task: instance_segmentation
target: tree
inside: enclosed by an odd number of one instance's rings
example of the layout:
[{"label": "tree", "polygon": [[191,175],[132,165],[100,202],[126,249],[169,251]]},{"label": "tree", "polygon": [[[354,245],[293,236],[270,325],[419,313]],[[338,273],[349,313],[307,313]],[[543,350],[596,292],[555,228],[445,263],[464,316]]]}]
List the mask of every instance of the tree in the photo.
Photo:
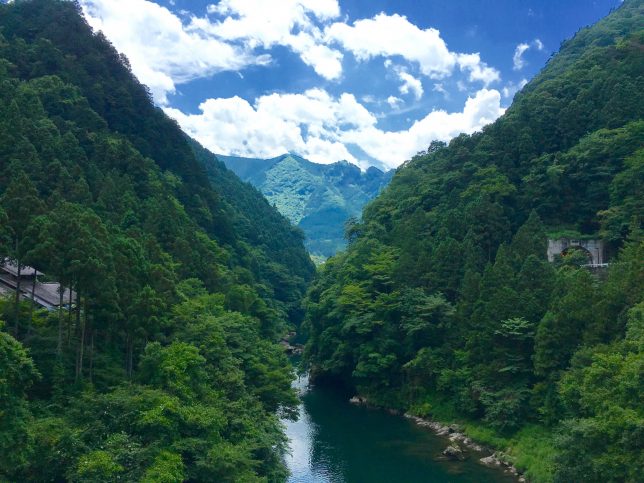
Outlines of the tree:
[{"label": "tree", "polygon": [[573,354],[583,341],[582,336],[586,328],[593,326],[594,321],[598,314],[595,308],[597,297],[592,276],[586,269],[571,269],[564,267],[559,271],[553,292],[553,300],[549,310],[540,322],[536,333],[534,363],[536,374],[554,379],[558,371],[566,368]]},{"label": "tree", "polygon": [[0,475],[10,480],[29,462],[33,441],[33,436],[29,428],[31,416],[26,397],[27,390],[39,379],[40,375],[27,352],[18,341],[1,330],[0,326],[0,383]]},{"label": "tree", "polygon": [[43,211],[44,206],[38,195],[37,190],[27,175],[22,171],[18,171],[12,178],[6,190],[0,198],[0,203],[7,217],[7,226],[11,239],[9,257],[17,265],[17,278],[15,290],[14,330],[14,336],[18,338],[19,322],[19,311],[21,292],[21,281],[22,269],[27,262],[28,255],[33,246],[34,239],[29,236],[31,226],[34,220]]}]

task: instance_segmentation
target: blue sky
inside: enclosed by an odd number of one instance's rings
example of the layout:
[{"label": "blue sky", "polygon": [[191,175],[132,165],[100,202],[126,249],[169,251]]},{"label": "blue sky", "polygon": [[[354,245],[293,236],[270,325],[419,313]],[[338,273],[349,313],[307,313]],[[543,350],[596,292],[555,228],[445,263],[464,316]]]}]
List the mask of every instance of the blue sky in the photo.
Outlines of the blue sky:
[{"label": "blue sky", "polygon": [[267,158],[291,151],[323,164],[345,159],[364,167],[394,168],[438,138],[446,141],[462,132],[473,132],[500,116],[510,103],[515,92],[541,69],[563,40],[604,16],[621,4],[621,0],[236,0],[81,0],[87,20],[96,29],[102,29],[118,50],[127,55],[138,78],[150,87],[156,102],[190,134],[215,153]]}]

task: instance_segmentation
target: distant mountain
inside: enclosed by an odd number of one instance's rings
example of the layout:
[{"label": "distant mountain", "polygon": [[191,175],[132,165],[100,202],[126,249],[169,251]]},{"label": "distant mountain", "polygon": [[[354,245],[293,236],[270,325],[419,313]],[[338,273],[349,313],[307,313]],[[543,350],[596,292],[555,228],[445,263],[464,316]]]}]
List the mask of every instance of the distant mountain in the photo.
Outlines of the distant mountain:
[{"label": "distant mountain", "polygon": [[277,209],[293,223],[301,228],[307,236],[306,245],[312,255],[317,259],[329,257],[345,247],[344,234],[344,223],[351,217],[360,217],[363,206],[377,195],[390,181],[394,171],[384,172],[372,166],[364,173],[357,166],[345,161],[330,164],[316,164],[294,154],[286,154],[269,160],[218,155],[219,159],[242,179],[257,187]]}]

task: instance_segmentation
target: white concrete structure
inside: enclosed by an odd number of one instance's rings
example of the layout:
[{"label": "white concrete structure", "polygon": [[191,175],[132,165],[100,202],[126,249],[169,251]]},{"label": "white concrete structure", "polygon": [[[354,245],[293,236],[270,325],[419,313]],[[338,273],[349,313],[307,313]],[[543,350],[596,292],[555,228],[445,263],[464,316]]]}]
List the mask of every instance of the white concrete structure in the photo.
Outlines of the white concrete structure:
[{"label": "white concrete structure", "polygon": [[559,239],[548,239],[547,258],[552,263],[557,255],[565,256],[571,250],[581,250],[587,254],[589,261],[588,266],[594,267],[598,267],[606,265],[604,259],[605,245],[603,240],[579,240],[567,238]]}]

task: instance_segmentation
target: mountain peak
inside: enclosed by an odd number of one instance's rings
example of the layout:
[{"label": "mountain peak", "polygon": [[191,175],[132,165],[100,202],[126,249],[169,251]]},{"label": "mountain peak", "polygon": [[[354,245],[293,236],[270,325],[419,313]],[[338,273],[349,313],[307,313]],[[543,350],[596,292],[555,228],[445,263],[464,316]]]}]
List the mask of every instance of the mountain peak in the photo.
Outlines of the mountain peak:
[{"label": "mountain peak", "polygon": [[228,156],[218,156],[227,166],[241,178],[257,187],[277,209],[293,223],[303,229],[307,237],[305,244],[313,256],[318,259],[325,259],[345,247],[344,234],[344,223],[351,217],[360,217],[363,206],[377,195],[390,180],[393,172],[386,173],[373,167],[364,172],[356,165],[345,160],[327,164],[314,163],[294,153],[288,153],[267,160]]}]

